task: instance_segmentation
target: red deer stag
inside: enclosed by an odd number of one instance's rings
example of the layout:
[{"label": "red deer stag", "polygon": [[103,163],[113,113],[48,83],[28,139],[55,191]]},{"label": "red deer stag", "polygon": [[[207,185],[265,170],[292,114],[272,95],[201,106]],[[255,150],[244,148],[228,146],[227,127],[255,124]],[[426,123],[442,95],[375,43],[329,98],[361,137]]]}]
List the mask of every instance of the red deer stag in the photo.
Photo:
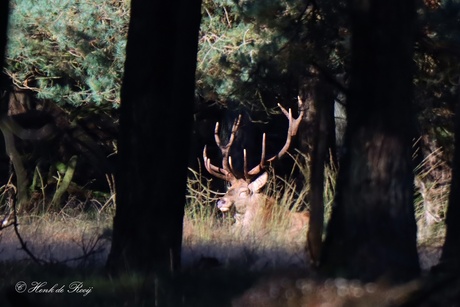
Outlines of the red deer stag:
[{"label": "red deer stag", "polygon": [[[289,124],[287,136],[285,144],[279,152],[271,158],[267,159],[265,150],[266,144],[266,138],[264,133],[262,139],[262,148],[261,159],[258,165],[249,170],[247,164],[246,149],[243,150],[244,166],[243,172],[244,172],[243,178],[238,178],[232,166],[232,160],[229,154],[232,145],[241,122],[241,116],[234,122],[229,139],[227,144],[223,144],[219,136],[219,123],[216,123],[214,135],[215,135],[215,140],[222,154],[222,168],[217,166],[213,165],[207,155],[206,145],[203,151],[204,164],[208,172],[216,177],[229,182],[230,186],[225,194],[217,203],[217,207],[223,212],[228,212],[233,208],[235,211],[235,227],[247,233],[253,226],[256,222],[263,227],[272,219],[273,209],[276,204],[274,199],[263,194],[262,190],[268,179],[268,175],[265,171],[267,164],[279,159],[286,154],[292,141],[292,137],[296,135],[303,113],[304,112],[300,112],[299,117],[295,119],[292,116],[291,110],[287,111],[279,104],[278,105],[289,120]],[[309,215],[307,212],[293,212],[286,208],[285,217],[289,225],[288,231],[299,231],[308,225]]]}]

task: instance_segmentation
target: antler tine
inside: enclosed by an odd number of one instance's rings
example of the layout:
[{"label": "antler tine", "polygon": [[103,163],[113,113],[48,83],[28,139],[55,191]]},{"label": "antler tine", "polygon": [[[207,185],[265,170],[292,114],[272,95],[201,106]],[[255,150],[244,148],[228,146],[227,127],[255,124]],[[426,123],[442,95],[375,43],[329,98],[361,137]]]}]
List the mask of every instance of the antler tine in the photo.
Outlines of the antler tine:
[{"label": "antler tine", "polygon": [[226,145],[223,145],[219,135],[219,130],[220,126],[218,122],[216,123],[214,132],[214,136],[216,143],[220,150],[222,155],[222,168],[216,166],[211,164],[210,160],[207,156],[206,151],[206,145],[204,148],[203,155],[205,166],[209,173],[221,179],[231,182],[236,180],[236,176],[231,165],[231,158],[229,155],[229,151],[234,141],[236,133],[239,128],[241,120],[241,115],[239,115],[238,119],[234,121],[232,128],[230,136],[228,141]]},{"label": "antler tine", "polygon": [[262,146],[261,159],[259,165],[260,169],[261,168],[265,165],[266,149],[266,135],[267,134],[263,133],[262,142]]},{"label": "antler tine", "polygon": [[[245,177],[248,178],[248,176],[254,176],[260,173],[265,166],[266,146],[266,135],[264,132],[262,139],[262,146],[261,159],[258,165],[253,168],[248,172],[245,172]],[[245,165],[246,163],[246,156],[245,158]]]},{"label": "antler tine", "polygon": [[[265,160],[266,151],[266,137],[265,133],[263,134],[261,159],[260,163],[248,172],[247,173],[245,169],[245,177],[248,178],[248,176],[254,176],[260,173],[265,167],[266,162],[272,162],[280,158],[285,155],[288,150],[290,146],[292,141],[292,137],[296,135],[301,121],[305,112],[302,109],[299,113],[299,116],[295,119],[293,118],[291,109],[286,110],[282,105],[278,103],[278,105],[283,113],[287,118],[289,122],[287,135],[285,144],[279,152],[268,160]],[[300,97],[298,97],[300,104],[301,102]],[[245,159],[245,165],[246,163],[246,157]]]},{"label": "antler tine", "polygon": [[[241,115],[239,115],[237,120],[234,121],[229,139],[227,144],[225,145],[221,145],[220,142],[220,138],[218,145],[221,151],[223,156],[222,159],[222,165],[224,169],[231,173],[232,173],[232,175],[236,177],[234,173],[232,172],[232,168],[230,167],[229,160],[230,149],[234,141],[236,133],[238,130],[240,125],[241,119]],[[217,137],[218,133],[217,134],[215,133]],[[216,141],[217,143],[217,138]]]},{"label": "antler tine", "polygon": [[243,167],[244,173],[244,178],[247,180],[251,179],[250,178],[247,167],[247,153],[246,149],[243,149],[244,169]]},{"label": "antler tine", "polygon": [[299,104],[299,109],[300,111],[298,117],[295,119],[293,119],[291,111],[291,109],[290,108],[288,112],[281,104],[278,103],[278,105],[282,111],[288,119],[291,126],[291,121],[293,122],[292,127],[291,135],[294,136],[296,135],[301,121],[302,121],[304,113],[305,112],[303,108],[301,108],[301,101],[300,96],[298,96]]},{"label": "antler tine", "polygon": [[[285,155],[291,145],[292,137],[296,135],[300,124],[303,117],[304,112],[302,109],[299,113],[299,115],[295,120],[292,116],[292,111],[290,108],[287,110],[278,103],[278,105],[282,111],[288,119],[289,123],[287,136],[285,144],[280,151],[276,155],[266,161],[271,162],[272,162],[277,159],[279,159],[284,155]],[[300,97],[297,98],[300,99]]]},{"label": "antler tine", "polygon": [[220,179],[228,181],[232,181],[233,180],[232,175],[227,171],[212,164],[211,164],[210,160],[207,156],[206,151],[207,151],[207,147],[205,146],[203,151],[203,155],[204,163],[205,167],[210,174],[215,176]]},{"label": "antler tine", "polygon": [[228,158],[230,169],[232,174],[236,174],[236,171],[235,173],[234,169],[231,156],[229,156],[229,160]]}]

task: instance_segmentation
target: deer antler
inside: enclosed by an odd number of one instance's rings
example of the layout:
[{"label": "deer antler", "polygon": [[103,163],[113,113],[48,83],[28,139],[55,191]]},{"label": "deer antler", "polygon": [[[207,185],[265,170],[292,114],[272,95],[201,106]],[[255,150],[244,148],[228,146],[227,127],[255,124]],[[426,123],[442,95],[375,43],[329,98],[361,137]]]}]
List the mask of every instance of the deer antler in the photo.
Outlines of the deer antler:
[{"label": "deer antler", "polygon": [[209,173],[221,179],[231,182],[235,181],[237,179],[235,174],[231,165],[231,158],[229,154],[230,149],[234,141],[237,130],[238,131],[241,121],[241,114],[233,124],[230,136],[227,144],[223,145],[219,136],[219,124],[217,121],[215,128],[214,134],[215,140],[222,154],[222,168],[216,166],[211,164],[210,160],[207,156],[206,151],[206,145],[203,151],[203,155],[205,166]]},{"label": "deer antler", "polygon": [[[278,105],[283,113],[288,119],[289,123],[287,135],[285,144],[277,154],[267,160],[266,159],[266,136],[264,132],[262,139],[262,145],[261,158],[259,163],[248,172],[247,155],[246,149],[243,150],[244,166],[244,178],[248,181],[260,173],[266,166],[267,162],[270,163],[280,158],[286,154],[291,144],[292,137],[296,135],[301,121],[304,114],[304,110],[300,110],[298,118],[293,119],[291,109],[286,110],[279,103]],[[216,143],[218,146],[222,154],[222,168],[216,166],[211,163],[206,153],[206,146],[204,147],[203,156],[205,166],[209,173],[219,178],[227,181],[231,183],[237,180],[236,174],[233,169],[231,156],[229,156],[229,152],[241,123],[241,114],[233,124],[228,143],[223,145],[219,136],[219,123],[216,123],[214,134]],[[299,107],[301,102],[299,96]]]},{"label": "deer antler", "polygon": [[[272,162],[279,159],[286,154],[290,146],[292,139],[297,133],[299,126],[304,114],[303,108],[299,113],[298,117],[295,120],[292,116],[292,112],[290,108],[287,110],[278,103],[278,105],[285,116],[288,118],[289,122],[288,130],[285,144],[279,152],[275,155],[267,160],[265,160],[266,137],[264,132],[262,142],[262,151],[260,163],[249,171],[247,169],[246,154],[244,154],[244,170],[245,178],[248,179],[255,176],[261,172],[266,166],[267,162],[271,163]],[[298,97],[299,101],[300,104],[300,97]]]}]

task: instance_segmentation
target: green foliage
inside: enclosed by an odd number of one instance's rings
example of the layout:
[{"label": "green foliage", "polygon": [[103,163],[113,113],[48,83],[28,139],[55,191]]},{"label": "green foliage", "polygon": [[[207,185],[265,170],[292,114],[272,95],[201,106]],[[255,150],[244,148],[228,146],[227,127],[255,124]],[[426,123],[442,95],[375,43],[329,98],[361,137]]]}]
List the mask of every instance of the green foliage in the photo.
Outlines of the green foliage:
[{"label": "green foliage", "polygon": [[442,1],[425,1],[435,4],[421,7],[418,11],[419,15],[419,26],[417,30],[418,36],[416,41],[414,58],[416,69],[414,78],[415,92],[414,104],[418,113],[419,127],[422,135],[429,135],[430,147],[442,147],[442,160],[449,162],[452,161],[453,153],[454,108],[458,100],[458,89],[460,62],[458,58],[460,42],[460,0],[444,0]]},{"label": "green foliage", "polygon": [[[435,107],[452,107],[456,100],[456,92],[458,85],[458,73],[460,66],[458,59],[458,55],[460,42],[460,29],[459,25],[460,17],[460,1],[444,0],[438,9],[427,10],[420,10],[420,16],[422,37],[418,43],[415,59],[418,68],[415,78],[415,83],[422,96],[425,103],[430,103]],[[421,104],[422,108],[426,106]]]},{"label": "green foliage", "polygon": [[228,100],[234,100],[256,109],[262,106],[274,98],[288,99],[297,96],[300,78],[307,74],[307,65],[314,63],[333,69],[340,68],[343,56],[337,57],[342,42],[337,39],[329,41],[328,36],[336,34],[323,25],[328,12],[320,8],[314,8],[302,1],[295,0],[249,1],[203,1],[203,15],[199,45],[197,72],[198,94],[208,99],[225,103]]},{"label": "green foliage", "polygon": [[[344,1],[325,1],[305,2],[293,0],[252,1],[248,0],[204,0],[203,5],[203,15],[199,45],[197,72],[197,94],[209,101],[216,101],[225,106],[232,108],[244,105],[253,111],[268,111],[279,102],[287,103],[295,99],[304,84],[308,82],[308,69],[312,66],[320,69],[334,80],[340,74],[345,77],[349,74],[350,54],[350,32],[348,22],[348,12]],[[433,9],[421,4],[418,8],[419,22],[415,30],[417,35],[416,39],[414,61],[416,65],[414,80],[415,97],[414,101],[420,125],[420,133],[429,135],[431,140],[438,141],[446,139],[440,132],[429,127],[435,123],[440,123],[451,132],[452,117],[443,116],[452,112],[457,96],[459,63],[458,59],[460,6],[458,0],[439,0],[439,6]],[[446,161],[450,156],[453,145],[448,145],[444,150]],[[454,144],[449,136],[447,141],[437,145]]]},{"label": "green foliage", "polygon": [[129,20],[128,0],[26,0],[22,1],[14,0],[11,4],[9,39],[7,51],[7,72],[13,79],[16,85],[32,87],[37,91],[39,97],[51,99],[63,105],[68,104],[75,106],[86,104],[94,104],[100,106],[119,107],[119,94],[123,69],[128,20]]}]

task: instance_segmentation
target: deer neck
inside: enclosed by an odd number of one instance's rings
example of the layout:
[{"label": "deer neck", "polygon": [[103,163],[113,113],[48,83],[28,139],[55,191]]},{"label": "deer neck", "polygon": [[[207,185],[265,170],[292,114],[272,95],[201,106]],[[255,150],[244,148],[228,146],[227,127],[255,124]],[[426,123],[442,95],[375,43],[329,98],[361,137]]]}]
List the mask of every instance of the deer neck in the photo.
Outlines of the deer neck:
[{"label": "deer neck", "polygon": [[257,219],[259,219],[264,216],[265,211],[271,207],[271,204],[274,203],[274,200],[260,193],[256,193],[258,194],[254,194],[250,201],[246,203],[247,204],[238,210],[235,215],[235,219],[237,223],[244,227],[251,227]]}]

